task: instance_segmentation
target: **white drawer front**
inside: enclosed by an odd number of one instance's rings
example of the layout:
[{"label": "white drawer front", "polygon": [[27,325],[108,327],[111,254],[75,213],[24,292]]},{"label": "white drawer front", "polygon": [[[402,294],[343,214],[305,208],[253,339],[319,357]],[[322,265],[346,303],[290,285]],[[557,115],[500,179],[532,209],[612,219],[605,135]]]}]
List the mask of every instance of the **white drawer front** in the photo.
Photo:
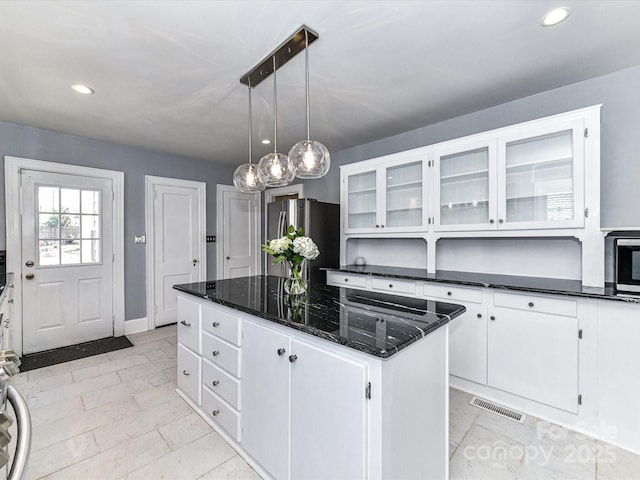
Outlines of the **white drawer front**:
[{"label": "white drawer front", "polygon": [[502,293],[496,292],[494,295],[494,305],[496,306],[512,308],[544,313],[574,317],[577,317],[577,301],[567,299],[551,298],[538,296]]},{"label": "white drawer front", "polygon": [[177,382],[178,388],[190,398],[198,404],[200,404],[201,368],[201,361],[200,357],[189,349],[178,343],[177,352]]},{"label": "white drawer front", "polygon": [[221,309],[214,307],[202,306],[202,326],[203,330],[220,337],[235,345],[240,345],[241,341],[241,319]]},{"label": "white drawer front", "polygon": [[482,290],[471,288],[458,287],[451,285],[439,285],[426,283],[423,288],[423,295],[427,297],[433,297],[445,299],[451,301],[455,300],[461,302],[482,303]]},{"label": "white drawer front", "polygon": [[239,443],[241,440],[241,433],[240,414],[234,410],[231,406],[215,394],[210,391],[207,387],[202,386],[202,408],[205,414],[213,421],[221,427],[232,437]]},{"label": "white drawer front", "polygon": [[372,278],[372,288],[376,290],[381,290],[389,292],[395,292],[404,293],[415,294],[416,290],[416,282],[412,281],[400,280],[392,278]]},{"label": "white drawer front", "polygon": [[327,272],[327,283],[331,285],[345,286],[358,287],[364,288],[366,285],[366,277],[361,275],[346,274],[338,272]]},{"label": "white drawer front", "polygon": [[222,368],[234,376],[240,377],[240,371],[241,353],[240,349],[229,344],[224,341],[205,332],[202,335],[203,356],[216,365]]},{"label": "white drawer front", "polygon": [[205,359],[203,362],[203,384],[219,395],[236,409],[241,411],[240,394],[240,381],[230,375],[226,372]]},{"label": "white drawer front", "polygon": [[200,316],[200,305],[183,297],[178,296],[177,303],[177,334],[179,343],[183,344],[195,352],[200,353],[199,346]]}]

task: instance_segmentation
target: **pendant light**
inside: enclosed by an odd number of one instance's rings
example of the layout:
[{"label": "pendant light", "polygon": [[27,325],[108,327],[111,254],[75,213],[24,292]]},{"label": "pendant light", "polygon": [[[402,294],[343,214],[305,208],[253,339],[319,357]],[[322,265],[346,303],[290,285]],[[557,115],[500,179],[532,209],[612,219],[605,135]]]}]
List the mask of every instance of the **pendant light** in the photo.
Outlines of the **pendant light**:
[{"label": "pendant light", "polygon": [[304,179],[314,179],[322,177],[329,171],[330,165],[330,155],[327,148],[321,143],[317,141],[310,140],[310,118],[309,85],[309,66],[308,53],[309,41],[307,29],[305,31],[305,69],[306,115],[307,139],[299,142],[294,145],[289,152],[289,159],[295,172],[296,177]]},{"label": "pendant light", "polygon": [[273,55],[273,92],[274,114],[274,152],[266,155],[261,158],[259,162],[257,171],[258,177],[263,184],[269,187],[287,186],[295,177],[295,173],[287,155],[281,153],[277,153],[277,106],[276,57]]},{"label": "pendant light", "polygon": [[233,180],[234,186],[240,191],[246,193],[257,193],[265,190],[265,185],[260,181],[257,170],[257,166],[252,164],[252,111],[251,88],[251,84],[248,85],[249,99],[248,108],[249,126],[248,130],[249,138],[249,162],[241,165],[234,170]]}]

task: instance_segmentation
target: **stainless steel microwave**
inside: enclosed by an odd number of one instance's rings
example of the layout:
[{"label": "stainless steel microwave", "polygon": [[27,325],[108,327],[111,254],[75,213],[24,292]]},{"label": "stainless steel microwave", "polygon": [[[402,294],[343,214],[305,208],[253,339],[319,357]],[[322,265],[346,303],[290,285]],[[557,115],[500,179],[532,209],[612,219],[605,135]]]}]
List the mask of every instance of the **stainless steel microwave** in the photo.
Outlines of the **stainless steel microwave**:
[{"label": "stainless steel microwave", "polygon": [[617,238],[615,242],[615,278],[616,290],[619,292],[636,293],[640,294],[640,238]]}]

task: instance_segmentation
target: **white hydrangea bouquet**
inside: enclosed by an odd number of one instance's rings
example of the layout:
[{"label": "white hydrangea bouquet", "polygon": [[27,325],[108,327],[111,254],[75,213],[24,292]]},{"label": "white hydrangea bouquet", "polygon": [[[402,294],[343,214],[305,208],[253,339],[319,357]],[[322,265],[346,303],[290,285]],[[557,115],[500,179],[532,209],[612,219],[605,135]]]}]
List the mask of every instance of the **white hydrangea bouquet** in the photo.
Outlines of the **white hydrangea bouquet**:
[{"label": "white hydrangea bouquet", "polygon": [[288,294],[303,294],[306,290],[306,283],[302,275],[302,267],[305,260],[313,260],[317,258],[320,253],[317,246],[310,237],[304,236],[304,232],[302,228],[295,229],[294,226],[290,225],[286,234],[282,237],[275,239],[266,241],[262,248],[264,252],[274,256],[272,263],[275,265],[287,261],[292,275],[285,282],[285,289]]}]

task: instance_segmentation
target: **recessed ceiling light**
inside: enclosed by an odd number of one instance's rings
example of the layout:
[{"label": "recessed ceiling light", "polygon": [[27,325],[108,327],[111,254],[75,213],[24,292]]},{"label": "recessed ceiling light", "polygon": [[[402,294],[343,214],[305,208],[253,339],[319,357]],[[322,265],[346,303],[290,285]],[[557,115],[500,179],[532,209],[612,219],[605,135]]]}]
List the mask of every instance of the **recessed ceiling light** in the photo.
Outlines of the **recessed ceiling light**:
[{"label": "recessed ceiling light", "polygon": [[263,139],[261,143],[266,145],[271,144],[271,141],[268,139]]},{"label": "recessed ceiling light", "polygon": [[570,8],[566,7],[560,7],[552,10],[546,13],[543,17],[540,22],[541,25],[547,27],[556,25],[565,20],[569,16],[571,12]]},{"label": "recessed ceiling light", "polygon": [[93,89],[85,85],[81,84],[76,84],[71,86],[72,89],[78,93],[85,95],[90,95],[94,93]]}]

